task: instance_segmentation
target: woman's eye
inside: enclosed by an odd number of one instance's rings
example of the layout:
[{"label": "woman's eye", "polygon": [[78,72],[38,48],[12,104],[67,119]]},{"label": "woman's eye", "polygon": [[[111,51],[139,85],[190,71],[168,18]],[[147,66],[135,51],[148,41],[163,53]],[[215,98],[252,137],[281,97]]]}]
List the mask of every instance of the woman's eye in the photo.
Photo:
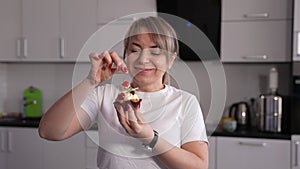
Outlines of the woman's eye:
[{"label": "woman's eye", "polygon": [[161,55],[161,51],[159,50],[152,50],[150,51],[151,55]]},{"label": "woman's eye", "polygon": [[131,53],[137,53],[141,52],[141,50],[137,50],[133,49],[132,48]]}]

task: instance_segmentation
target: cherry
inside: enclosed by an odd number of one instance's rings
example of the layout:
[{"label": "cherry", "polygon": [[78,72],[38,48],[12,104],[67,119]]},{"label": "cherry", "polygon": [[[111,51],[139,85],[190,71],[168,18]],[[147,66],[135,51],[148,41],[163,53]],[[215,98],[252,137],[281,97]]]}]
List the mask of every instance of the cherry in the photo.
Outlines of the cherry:
[{"label": "cherry", "polygon": [[128,86],[130,85],[128,81],[124,81],[122,84],[122,86],[126,87],[130,87]]}]

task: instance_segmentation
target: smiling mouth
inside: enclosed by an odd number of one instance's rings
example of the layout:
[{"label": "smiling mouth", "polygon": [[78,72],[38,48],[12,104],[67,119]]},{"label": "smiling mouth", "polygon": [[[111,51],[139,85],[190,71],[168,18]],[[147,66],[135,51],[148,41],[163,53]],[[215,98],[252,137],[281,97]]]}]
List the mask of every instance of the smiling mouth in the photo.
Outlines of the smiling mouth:
[{"label": "smiling mouth", "polygon": [[152,69],[148,68],[150,69],[144,68],[136,68],[136,71],[137,69],[139,73],[144,73],[154,70]]}]

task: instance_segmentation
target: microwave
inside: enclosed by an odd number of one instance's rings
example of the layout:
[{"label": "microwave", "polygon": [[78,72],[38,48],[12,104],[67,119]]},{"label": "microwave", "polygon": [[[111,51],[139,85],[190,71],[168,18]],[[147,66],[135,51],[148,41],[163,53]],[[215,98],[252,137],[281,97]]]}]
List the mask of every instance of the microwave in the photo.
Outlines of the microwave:
[{"label": "microwave", "polygon": [[[219,59],[220,51],[221,25],[221,1],[213,0],[191,0],[185,1],[179,0],[175,0],[171,2],[166,0],[156,0],[158,16],[163,18],[170,23],[170,24],[175,30],[179,38],[179,57],[183,60],[187,61],[210,60]],[[200,57],[195,53],[195,49],[193,48],[184,41],[180,41],[180,37],[190,36],[188,38],[197,38],[192,34],[187,36],[191,31],[191,25],[196,26],[206,37],[204,38],[200,37],[193,43],[197,43],[197,50],[204,49],[198,53],[206,53]],[[166,13],[181,18],[185,21],[183,22],[175,21],[169,17],[164,15]],[[196,42],[199,39],[205,39],[204,41]]]}]

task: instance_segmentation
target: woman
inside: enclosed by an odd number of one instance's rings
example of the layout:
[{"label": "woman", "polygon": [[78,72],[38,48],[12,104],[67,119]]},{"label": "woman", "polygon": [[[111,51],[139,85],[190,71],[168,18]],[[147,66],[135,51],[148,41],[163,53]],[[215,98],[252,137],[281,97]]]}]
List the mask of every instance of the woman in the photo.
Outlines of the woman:
[{"label": "woman", "polygon": [[[109,168],[113,169],[124,168],[173,168],[186,169],[198,168],[204,169],[208,168],[208,150],[207,139],[202,112],[196,97],[188,93],[168,85],[168,77],[167,70],[171,68],[178,52],[178,41],[174,30],[167,22],[158,17],[149,17],[137,20],[131,26],[124,40],[125,56],[124,62],[114,51],[110,53],[106,51],[101,54],[94,53],[90,54],[91,68],[88,76],[81,82],[57,101],[45,114],[40,122],[39,133],[41,137],[51,140],[64,140],[89,127],[93,122],[97,122],[99,137],[98,164],[99,168]],[[134,107],[128,104],[126,109],[114,102],[118,94],[118,88],[110,84],[102,85],[100,84],[109,79],[117,72],[125,74],[129,73],[132,78],[131,86],[138,89],[138,94],[142,101],[138,107]]]}]

